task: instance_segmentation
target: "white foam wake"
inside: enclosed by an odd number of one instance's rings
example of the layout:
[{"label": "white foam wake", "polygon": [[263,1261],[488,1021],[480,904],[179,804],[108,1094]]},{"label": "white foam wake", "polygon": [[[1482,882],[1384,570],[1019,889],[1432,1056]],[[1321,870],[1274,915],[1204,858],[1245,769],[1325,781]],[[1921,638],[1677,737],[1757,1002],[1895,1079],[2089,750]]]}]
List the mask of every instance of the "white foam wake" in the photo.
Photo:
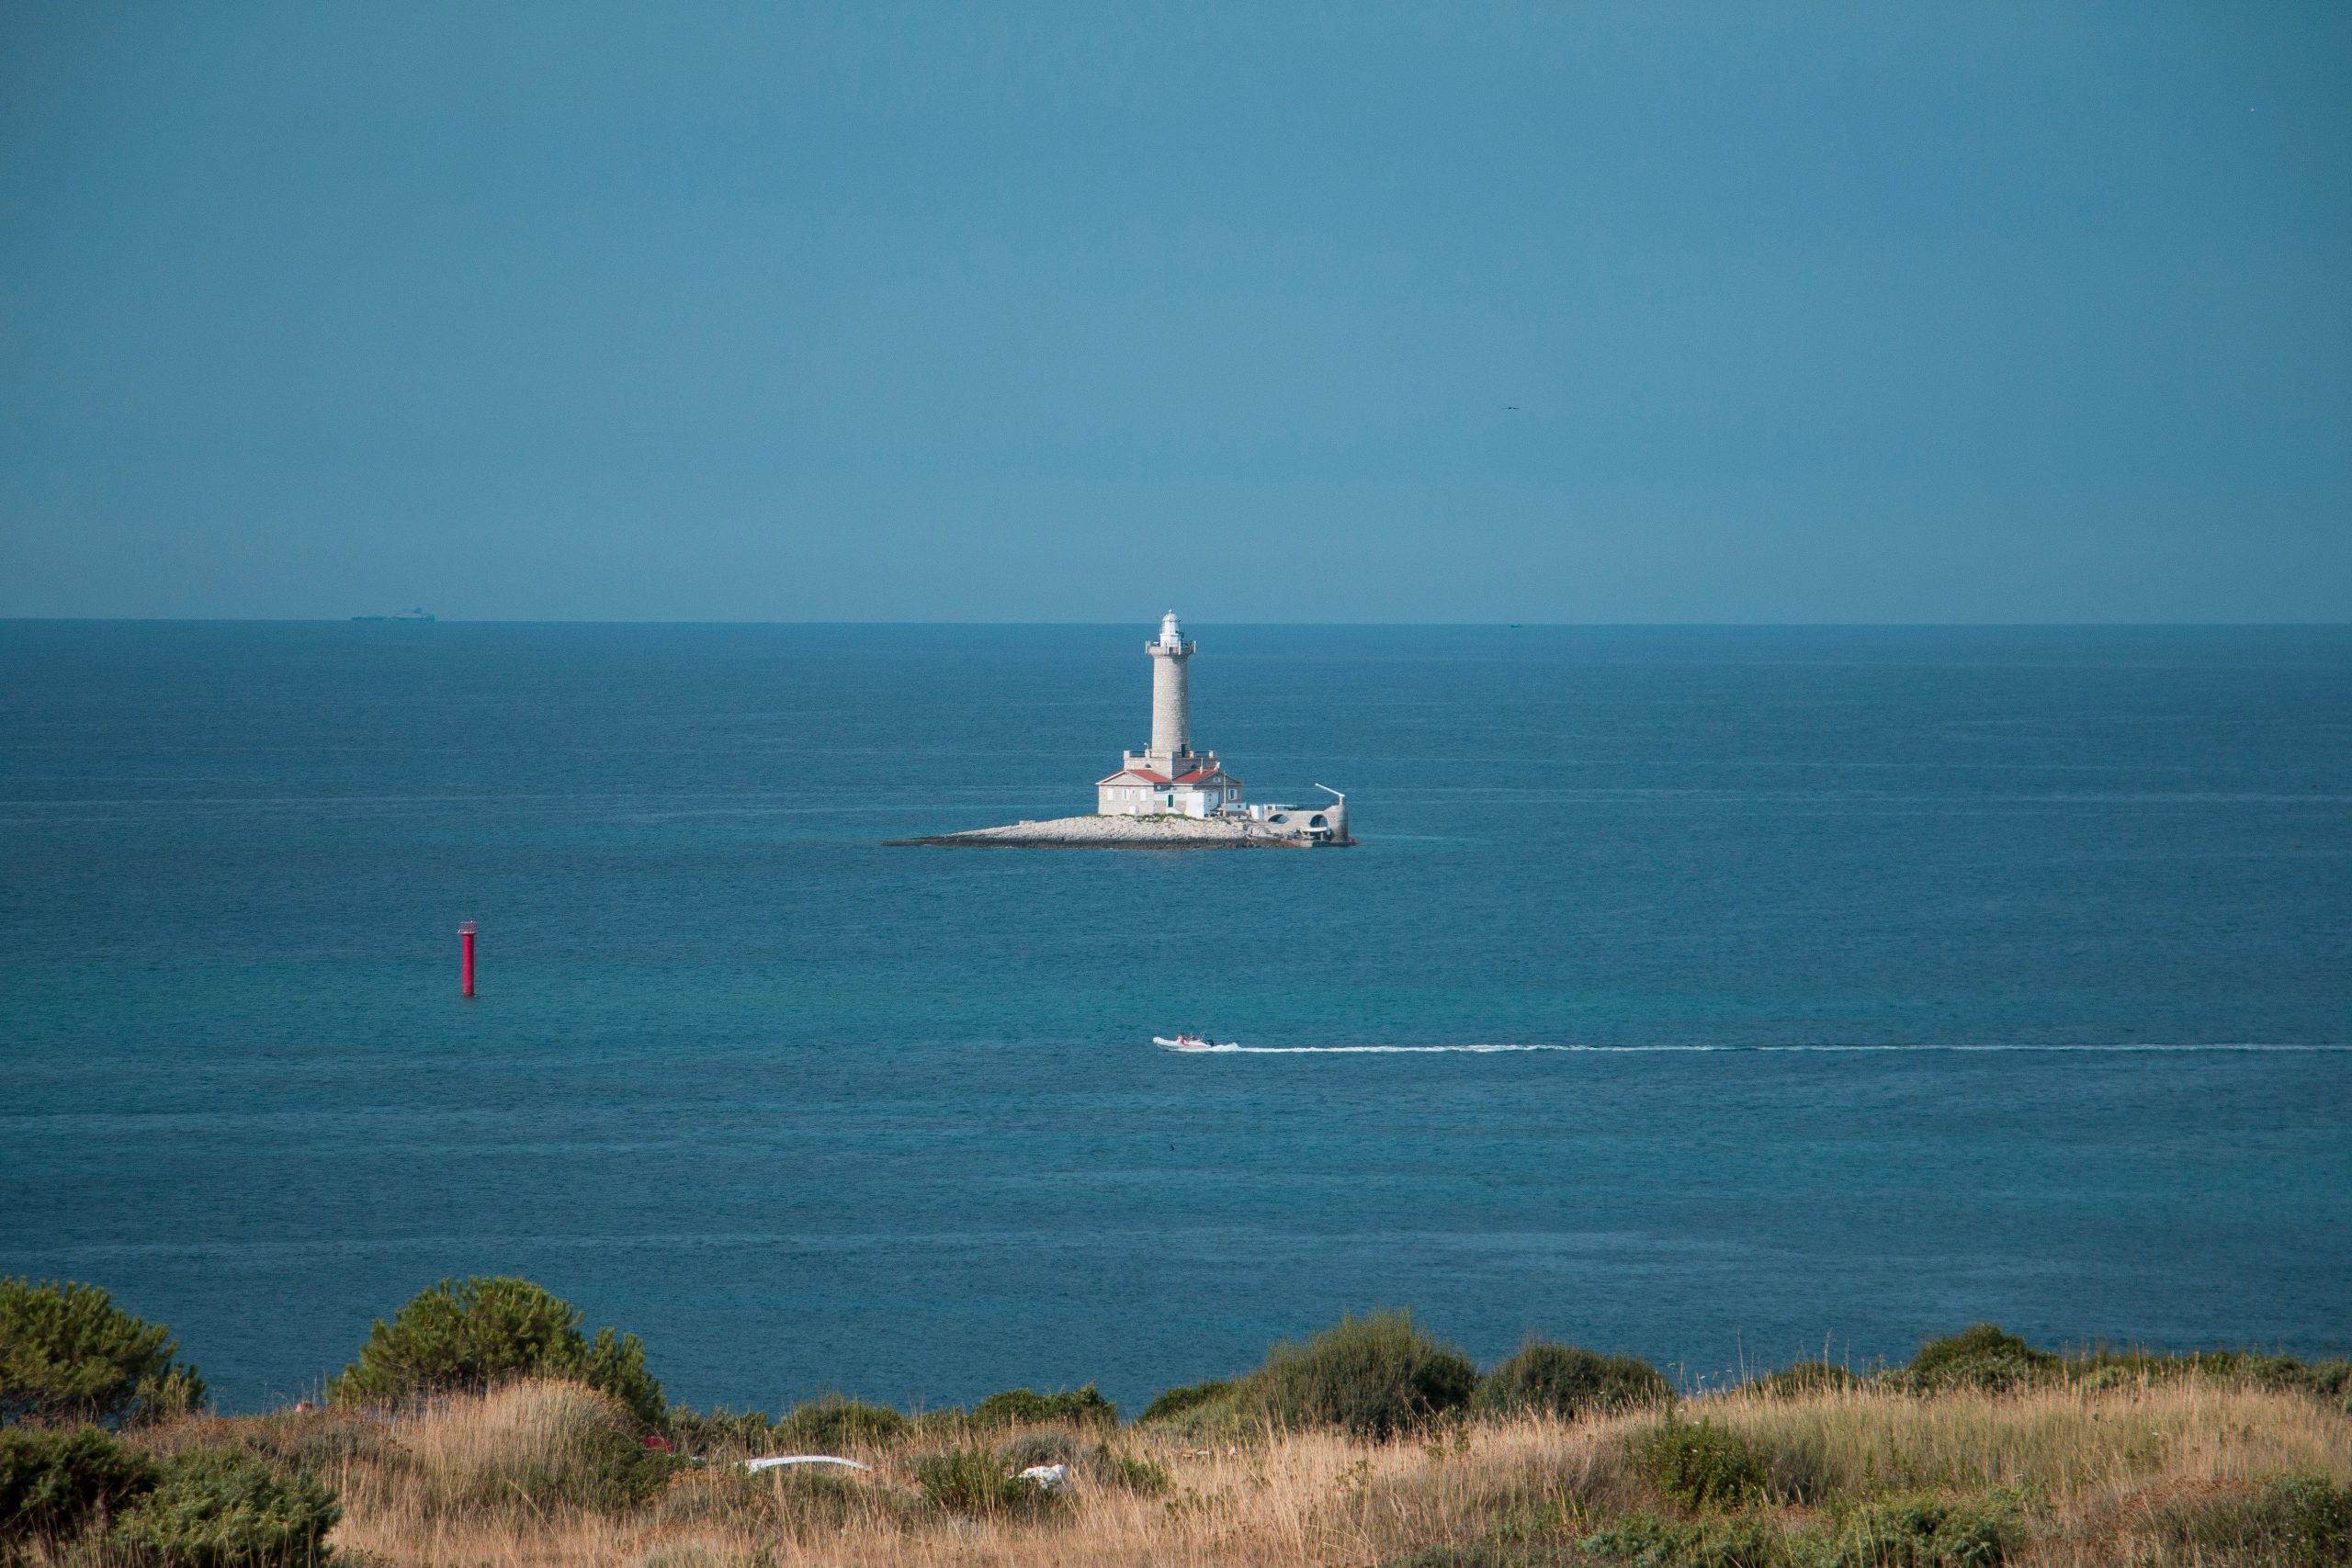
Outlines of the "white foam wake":
[{"label": "white foam wake", "polygon": [[1231,1043],[1185,1048],[1180,1054],[1306,1055],[1486,1054],[1549,1052],[1588,1054],[1829,1053],[1960,1053],[1981,1052],[2053,1053],[2259,1053],[2266,1052],[2316,1053],[2352,1051],[2352,1043],[1942,1043],[1587,1044],[1547,1043],[1506,1043],[1443,1044],[1391,1044],[1380,1043],[1281,1046]]}]

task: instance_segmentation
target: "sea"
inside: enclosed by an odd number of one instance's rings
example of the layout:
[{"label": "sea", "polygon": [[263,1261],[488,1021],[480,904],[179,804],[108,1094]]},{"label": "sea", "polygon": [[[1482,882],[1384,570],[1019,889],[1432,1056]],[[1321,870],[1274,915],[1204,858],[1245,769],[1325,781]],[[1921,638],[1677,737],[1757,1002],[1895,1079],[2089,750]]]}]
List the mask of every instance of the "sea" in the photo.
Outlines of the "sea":
[{"label": "sea", "polygon": [[[2043,1342],[2352,1351],[2352,628],[1787,628],[1194,626],[1193,725],[1257,799],[1348,798],[1358,847],[1308,852],[1072,852],[891,847],[889,840],[1077,812],[1148,725],[1150,614],[1116,626],[0,623],[0,1273],[93,1281],[174,1333],[228,1410],[310,1395],[407,1296],[448,1276],[522,1274],[641,1340],[673,1400],[774,1410],[828,1391],[932,1408],[1011,1386],[1099,1388],[1129,1412],[1160,1388],[1249,1368],[1270,1345],[1353,1312],[1399,1306],[1484,1363],[1535,1333],[1649,1359],[1694,1389],[1809,1354],[1865,1365],[1979,1319]],[[479,923],[479,996],[459,997],[458,929]],[[1242,1049],[1178,1056],[1151,1043],[1183,1029]]]}]

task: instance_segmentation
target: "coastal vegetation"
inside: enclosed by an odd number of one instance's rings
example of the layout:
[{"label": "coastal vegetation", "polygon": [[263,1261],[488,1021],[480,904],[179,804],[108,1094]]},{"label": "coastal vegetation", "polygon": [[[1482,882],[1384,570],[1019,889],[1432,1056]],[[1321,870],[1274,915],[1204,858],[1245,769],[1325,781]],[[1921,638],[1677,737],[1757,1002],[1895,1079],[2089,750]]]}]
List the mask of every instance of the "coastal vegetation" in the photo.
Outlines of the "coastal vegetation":
[{"label": "coastal vegetation", "polygon": [[[2352,1563],[2352,1363],[2230,1350],[2188,1354],[2036,1347],[1988,1325],[1928,1341],[1903,1365],[1849,1368],[1805,1361],[1693,1395],[1638,1360],[1536,1340],[1484,1372],[1404,1312],[1366,1314],[1271,1348],[1262,1364],[1236,1377],[1167,1392],[1127,1422],[1092,1388],[1005,1391],[966,1408],[907,1413],[832,1395],[781,1414],[686,1411],[663,1400],[632,1337],[582,1334],[577,1312],[522,1280],[469,1280],[435,1286],[372,1333],[328,1405],[231,1417],[132,1396],[90,1374],[99,1393],[60,1402],[55,1367],[106,1362],[135,1390],[171,1375],[168,1340],[83,1287],[26,1284],[0,1326],[0,1562],[199,1568],[592,1563],[628,1568],[781,1568],[799,1564],[1362,1564],[1400,1568],[1973,1568],[1994,1563],[2296,1568]],[[747,1471],[742,1461],[783,1452],[852,1461]]]},{"label": "coastal vegetation", "polygon": [[528,1280],[509,1277],[444,1280],[404,1303],[389,1324],[378,1319],[356,1359],[327,1385],[330,1400],[344,1405],[380,1404],[428,1393],[479,1387],[524,1375],[568,1379],[610,1395],[643,1423],[658,1422],[665,1407],[662,1389],[646,1371],[643,1347],[636,1336],[603,1327],[592,1340],[581,1331],[581,1312]]},{"label": "coastal vegetation", "polygon": [[166,1326],[152,1325],[115,1307],[107,1292],[84,1283],[41,1284],[21,1278],[0,1280],[0,1424],[29,1419],[112,1423],[129,1416],[156,1416],[187,1410],[201,1403],[206,1389],[195,1368],[175,1360],[176,1345]]}]

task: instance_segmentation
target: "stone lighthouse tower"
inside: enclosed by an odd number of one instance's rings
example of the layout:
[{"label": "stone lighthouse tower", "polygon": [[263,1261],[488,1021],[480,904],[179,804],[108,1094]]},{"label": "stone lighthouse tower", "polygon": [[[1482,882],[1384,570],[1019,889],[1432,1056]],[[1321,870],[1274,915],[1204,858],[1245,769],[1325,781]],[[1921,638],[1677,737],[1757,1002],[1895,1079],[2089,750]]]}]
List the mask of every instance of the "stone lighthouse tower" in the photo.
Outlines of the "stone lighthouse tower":
[{"label": "stone lighthouse tower", "polygon": [[1153,662],[1153,700],[1148,755],[1171,777],[1185,771],[1170,765],[1178,759],[1190,757],[1187,664],[1198,644],[1185,640],[1176,614],[1171,610],[1163,616],[1158,637],[1145,646]]},{"label": "stone lighthouse tower", "polygon": [[1215,751],[1196,752],[1190,747],[1188,664],[1198,645],[1185,639],[1178,616],[1171,610],[1163,617],[1158,637],[1145,645],[1153,671],[1151,726],[1148,749],[1143,752],[1124,751],[1120,771],[1098,782],[1098,814],[1145,816],[1173,815],[1198,818],[1226,815],[1242,810],[1241,782],[1222,772]]}]

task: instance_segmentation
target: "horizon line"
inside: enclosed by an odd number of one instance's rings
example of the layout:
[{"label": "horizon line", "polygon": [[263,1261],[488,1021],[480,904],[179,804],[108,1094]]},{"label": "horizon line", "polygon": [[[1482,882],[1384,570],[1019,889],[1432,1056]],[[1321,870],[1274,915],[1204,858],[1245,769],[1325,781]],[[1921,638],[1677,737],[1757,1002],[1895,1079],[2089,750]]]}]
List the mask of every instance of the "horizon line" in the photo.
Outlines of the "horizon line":
[{"label": "horizon line", "polygon": [[[2335,620],[1424,620],[1385,619],[1213,620],[1186,616],[1194,625],[1216,626],[1290,626],[1517,629],[1874,630],[1939,630],[2016,629],[2336,630],[2352,628],[2352,616]],[[220,615],[0,615],[0,625],[406,626],[524,626],[894,627],[1105,627],[1138,626],[1156,621],[1158,615],[1098,619],[712,618],[468,617],[433,615],[429,620],[395,621],[390,615],[224,616]]]}]

